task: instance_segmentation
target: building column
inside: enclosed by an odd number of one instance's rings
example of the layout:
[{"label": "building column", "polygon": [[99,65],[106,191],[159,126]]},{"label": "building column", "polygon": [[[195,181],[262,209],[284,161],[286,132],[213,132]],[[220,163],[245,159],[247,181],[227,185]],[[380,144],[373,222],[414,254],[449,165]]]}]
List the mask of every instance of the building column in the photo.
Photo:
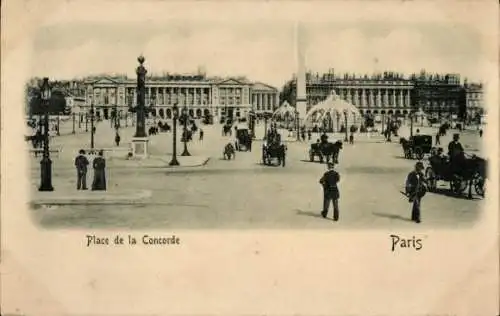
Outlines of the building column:
[{"label": "building column", "polygon": [[393,107],[396,107],[397,106],[396,101],[397,101],[396,98],[396,89],[392,89],[393,95],[392,94],[393,102]]},{"label": "building column", "polygon": [[403,90],[401,88],[399,91],[399,101],[398,108],[403,108],[404,106],[403,94]]},{"label": "building column", "polygon": [[409,89],[407,89],[406,92],[406,107],[411,108],[410,98],[410,94],[411,90]]},{"label": "building column", "polygon": [[385,89],[384,102],[384,106],[387,107],[389,98],[388,94],[389,90],[390,89]]},{"label": "building column", "polygon": [[347,91],[347,98],[349,103],[353,104],[352,93],[352,89],[348,88]]},{"label": "building column", "polygon": [[364,107],[366,107],[366,92],[364,88],[362,89],[361,98],[361,105]]}]

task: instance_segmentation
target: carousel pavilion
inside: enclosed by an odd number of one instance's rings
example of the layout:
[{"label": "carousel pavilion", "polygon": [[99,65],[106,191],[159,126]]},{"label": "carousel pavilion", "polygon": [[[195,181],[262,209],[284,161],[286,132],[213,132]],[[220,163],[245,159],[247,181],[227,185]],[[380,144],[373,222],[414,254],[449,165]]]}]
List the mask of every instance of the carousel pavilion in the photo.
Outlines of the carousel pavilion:
[{"label": "carousel pavilion", "polygon": [[358,125],[362,123],[362,116],[359,110],[353,104],[349,103],[336,94],[334,90],[332,90],[330,95],[326,99],[309,109],[304,119],[303,124],[307,127],[313,127],[315,126],[324,128],[328,130],[338,131],[344,124],[348,127],[352,125]]}]

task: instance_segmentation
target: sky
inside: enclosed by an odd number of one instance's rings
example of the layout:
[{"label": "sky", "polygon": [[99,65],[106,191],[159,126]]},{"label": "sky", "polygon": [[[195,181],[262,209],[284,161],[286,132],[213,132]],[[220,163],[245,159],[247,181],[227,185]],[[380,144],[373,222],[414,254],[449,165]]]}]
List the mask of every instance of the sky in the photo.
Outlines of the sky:
[{"label": "sky", "polygon": [[[296,71],[296,22],[289,19],[256,18],[250,19],[227,18],[223,19],[183,19],[174,17],[168,19],[138,20],[81,21],[68,19],[38,27],[33,38],[32,46],[31,71],[33,76],[48,76],[55,79],[65,79],[103,73],[123,73],[133,77],[139,54],[143,54],[146,59],[145,67],[152,73],[195,73],[199,67],[203,67],[209,76],[245,76],[251,80],[264,82],[280,88]],[[307,70],[321,73],[333,67],[337,73],[345,72],[361,74],[390,70],[407,74],[425,69],[432,72],[458,73],[475,81],[485,80],[484,73],[492,65],[485,60],[486,39],[477,29],[465,23],[451,23],[437,20],[423,23],[418,21],[392,21],[388,19],[324,19],[302,21]]]}]

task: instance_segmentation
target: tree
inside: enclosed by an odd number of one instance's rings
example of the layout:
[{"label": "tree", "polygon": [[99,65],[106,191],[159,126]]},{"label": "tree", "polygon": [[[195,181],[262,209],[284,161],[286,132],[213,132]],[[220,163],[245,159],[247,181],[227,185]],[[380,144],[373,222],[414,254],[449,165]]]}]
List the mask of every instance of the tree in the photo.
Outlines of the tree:
[{"label": "tree", "polygon": [[[48,110],[49,114],[63,114],[66,109],[66,100],[64,95],[60,90],[56,90],[52,92],[51,97],[49,101]],[[46,112],[45,106],[42,101],[40,91],[32,91],[31,97],[29,101],[29,107],[32,114],[36,115],[40,115]]]}]

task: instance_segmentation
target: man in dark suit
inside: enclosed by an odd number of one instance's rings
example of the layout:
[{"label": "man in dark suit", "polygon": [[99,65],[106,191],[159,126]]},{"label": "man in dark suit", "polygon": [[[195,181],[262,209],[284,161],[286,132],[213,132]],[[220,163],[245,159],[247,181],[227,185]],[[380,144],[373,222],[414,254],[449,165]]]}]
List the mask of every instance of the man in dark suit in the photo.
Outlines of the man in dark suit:
[{"label": "man in dark suit", "polygon": [[84,150],[80,150],[78,155],[75,159],[75,166],[77,170],[77,190],[87,190],[86,178],[87,172],[87,167],[89,164],[89,162],[85,155],[85,151]]},{"label": "man in dark suit", "polygon": [[460,170],[463,162],[465,158],[464,155],[464,149],[459,140],[459,134],[455,134],[453,135],[453,139],[448,145],[448,153],[450,161],[450,166],[454,173],[460,173]]},{"label": "man in dark suit", "polygon": [[323,202],[323,209],[321,214],[324,219],[327,216],[330,203],[331,201],[333,204],[333,212],[334,210],[333,219],[334,221],[338,221],[339,217],[339,208],[338,203],[339,195],[338,182],[340,181],[340,177],[339,173],[334,170],[334,163],[328,163],[328,172],[327,170],[318,182],[323,186],[324,197]]},{"label": "man in dark suit", "polygon": [[412,211],[411,220],[417,223],[421,223],[421,218],[420,214],[421,208],[421,199],[425,194],[427,189],[423,172],[424,168],[423,162],[417,162],[413,171],[408,174],[406,181],[406,193],[409,199],[409,202],[412,203]]},{"label": "man in dark suit", "polygon": [[448,154],[450,157],[450,158],[455,156],[459,154],[464,151],[463,147],[460,142],[459,139],[459,134],[455,134],[453,135],[453,139],[448,145]]}]

